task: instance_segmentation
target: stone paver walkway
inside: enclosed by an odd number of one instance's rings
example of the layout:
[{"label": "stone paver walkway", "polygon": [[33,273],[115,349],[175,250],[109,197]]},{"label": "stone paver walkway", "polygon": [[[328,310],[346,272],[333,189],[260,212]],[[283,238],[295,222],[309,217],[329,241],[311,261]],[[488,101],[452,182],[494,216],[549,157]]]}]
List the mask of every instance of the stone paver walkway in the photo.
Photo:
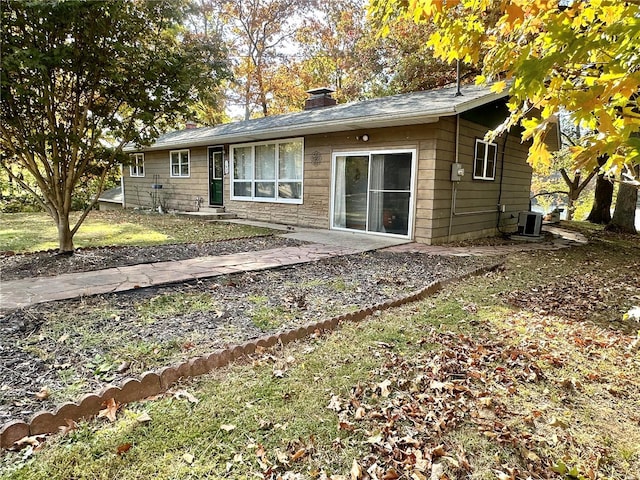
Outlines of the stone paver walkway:
[{"label": "stone paver walkway", "polygon": [[544,226],[546,230],[557,236],[553,243],[535,243],[525,242],[514,245],[465,247],[431,246],[396,239],[330,231],[304,231],[284,236],[315,242],[304,246],[280,248],[218,256],[201,257],[186,260],[151,263],[86,272],[65,274],[54,277],[41,277],[2,282],[0,286],[0,314],[34,304],[100,294],[104,294],[249,271],[256,271],[315,261],[331,257],[353,254],[383,248],[387,251],[411,251],[439,255],[469,256],[474,255],[504,255],[515,252],[533,250],[551,250],[587,242],[581,235],[550,226]]},{"label": "stone paver walkway", "polygon": [[40,277],[2,282],[0,286],[0,312],[5,312],[37,303],[74,298],[91,295],[110,293],[191,280],[248,271],[255,271],[314,261],[329,257],[359,253],[367,249],[316,244],[311,244],[298,247],[290,247],[248,252],[227,255],[201,257],[185,260],[151,263],[85,272],[64,274],[53,277]]}]

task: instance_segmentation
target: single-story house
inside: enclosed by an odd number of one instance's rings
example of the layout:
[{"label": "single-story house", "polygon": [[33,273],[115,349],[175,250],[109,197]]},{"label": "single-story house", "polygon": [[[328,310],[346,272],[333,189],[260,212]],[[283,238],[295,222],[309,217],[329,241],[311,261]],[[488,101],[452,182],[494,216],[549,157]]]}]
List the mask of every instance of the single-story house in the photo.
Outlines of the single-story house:
[{"label": "single-story house", "polygon": [[[169,210],[192,211],[202,207],[223,207],[238,217],[299,226],[306,226],[395,236],[429,244],[493,235],[500,231],[516,231],[518,212],[528,211],[532,170],[526,161],[529,144],[521,142],[520,131],[512,131],[488,143],[484,135],[507,117],[506,92],[496,93],[486,86],[455,87],[398,95],[346,104],[336,104],[329,89],[312,90],[304,111],[202,128],[189,128],[163,135],[148,147],[129,147],[131,165],[124,168],[123,179],[125,206]],[[557,133],[547,136],[553,149],[559,144]]]}]

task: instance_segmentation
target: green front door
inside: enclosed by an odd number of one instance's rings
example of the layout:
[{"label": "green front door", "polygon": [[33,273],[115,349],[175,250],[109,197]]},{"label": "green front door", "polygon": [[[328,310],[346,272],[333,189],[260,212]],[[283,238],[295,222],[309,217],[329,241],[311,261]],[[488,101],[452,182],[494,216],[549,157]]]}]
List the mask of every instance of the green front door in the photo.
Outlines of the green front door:
[{"label": "green front door", "polygon": [[208,147],[209,183],[209,205],[214,206],[223,206],[223,174],[224,170],[223,161],[223,151],[222,147]]}]

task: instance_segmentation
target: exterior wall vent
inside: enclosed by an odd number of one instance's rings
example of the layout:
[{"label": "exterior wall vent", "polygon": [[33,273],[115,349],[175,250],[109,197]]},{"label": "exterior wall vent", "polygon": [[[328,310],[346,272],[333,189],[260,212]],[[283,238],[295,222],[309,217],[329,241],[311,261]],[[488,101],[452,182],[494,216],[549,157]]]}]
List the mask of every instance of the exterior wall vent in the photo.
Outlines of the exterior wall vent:
[{"label": "exterior wall vent", "polygon": [[323,87],[309,90],[306,92],[311,96],[305,101],[304,110],[308,110],[337,105],[337,100],[330,95],[335,91],[329,88]]},{"label": "exterior wall vent", "polygon": [[541,232],[542,222],[542,214],[536,212],[532,212],[520,212],[518,219],[518,234],[526,236],[540,236]]}]

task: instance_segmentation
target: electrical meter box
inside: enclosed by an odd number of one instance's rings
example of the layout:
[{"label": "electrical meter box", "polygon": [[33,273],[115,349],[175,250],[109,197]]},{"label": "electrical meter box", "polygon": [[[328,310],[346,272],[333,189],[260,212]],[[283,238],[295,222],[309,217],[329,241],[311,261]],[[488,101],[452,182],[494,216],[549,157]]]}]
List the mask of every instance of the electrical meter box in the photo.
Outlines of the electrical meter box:
[{"label": "electrical meter box", "polygon": [[453,163],[451,166],[451,181],[456,182],[462,181],[461,180],[465,173],[463,165],[459,163]]}]

